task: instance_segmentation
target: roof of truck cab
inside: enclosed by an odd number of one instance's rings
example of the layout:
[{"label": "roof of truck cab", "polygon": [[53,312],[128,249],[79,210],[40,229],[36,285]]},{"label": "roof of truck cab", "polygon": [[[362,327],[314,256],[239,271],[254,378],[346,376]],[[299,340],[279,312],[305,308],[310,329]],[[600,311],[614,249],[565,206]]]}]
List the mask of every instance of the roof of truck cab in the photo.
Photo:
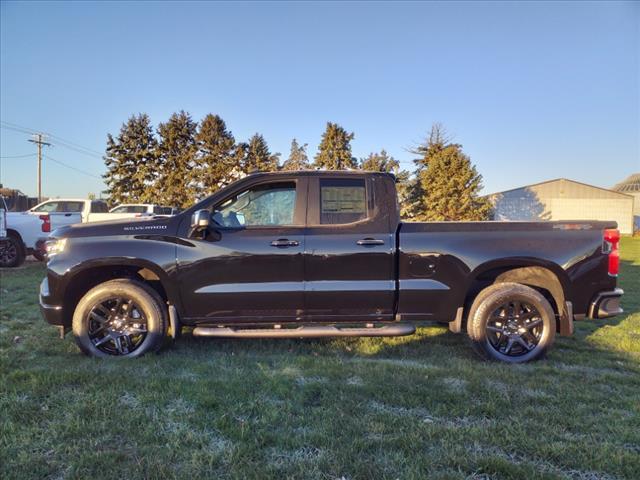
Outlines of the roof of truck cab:
[{"label": "roof of truck cab", "polygon": [[364,175],[362,174],[371,175],[379,175],[388,176],[395,178],[395,174],[388,172],[360,170],[331,170],[319,169],[317,170],[297,170],[287,171],[265,172],[255,171],[257,172],[251,172],[244,178],[258,176],[327,176]]}]

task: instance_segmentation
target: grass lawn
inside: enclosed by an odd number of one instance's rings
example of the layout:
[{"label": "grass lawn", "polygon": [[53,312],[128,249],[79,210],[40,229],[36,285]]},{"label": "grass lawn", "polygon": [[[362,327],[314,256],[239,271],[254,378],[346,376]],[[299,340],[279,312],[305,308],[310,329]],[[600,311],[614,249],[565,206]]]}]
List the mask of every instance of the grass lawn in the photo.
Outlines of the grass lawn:
[{"label": "grass lawn", "polygon": [[101,361],[81,356],[70,334],[64,341],[41,319],[37,305],[38,286],[44,270],[40,263],[1,272],[0,367],[0,476],[4,478],[191,478],[269,478],[372,479],[383,478],[640,479],[640,239],[625,238],[622,243],[623,266],[619,284],[625,289],[625,315],[614,319],[578,322],[575,337],[559,337],[547,360],[518,367],[480,362],[461,336],[451,334],[443,327],[422,328],[416,336],[384,339],[288,340],[221,340],[193,338],[186,335],[168,350],[133,361]]}]

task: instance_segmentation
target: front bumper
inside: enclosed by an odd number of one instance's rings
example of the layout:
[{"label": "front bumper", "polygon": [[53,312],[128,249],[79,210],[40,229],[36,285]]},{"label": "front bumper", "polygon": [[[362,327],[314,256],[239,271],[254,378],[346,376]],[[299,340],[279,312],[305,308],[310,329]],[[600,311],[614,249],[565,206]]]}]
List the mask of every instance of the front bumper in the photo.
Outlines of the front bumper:
[{"label": "front bumper", "polygon": [[590,305],[588,314],[590,319],[599,319],[612,317],[623,313],[624,312],[620,305],[620,300],[624,292],[621,288],[617,288],[611,291],[606,291],[598,293],[592,301]]},{"label": "front bumper", "polygon": [[49,324],[61,326],[64,325],[63,310],[62,306],[49,303],[51,301],[50,296],[48,283],[48,279],[45,277],[41,283],[40,288],[39,302],[41,314]]}]

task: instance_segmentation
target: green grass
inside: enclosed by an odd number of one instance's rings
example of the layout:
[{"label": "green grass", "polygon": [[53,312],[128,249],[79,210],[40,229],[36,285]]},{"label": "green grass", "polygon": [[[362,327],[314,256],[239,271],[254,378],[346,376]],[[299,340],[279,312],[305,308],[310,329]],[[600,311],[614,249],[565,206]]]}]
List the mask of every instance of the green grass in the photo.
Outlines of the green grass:
[{"label": "green grass", "polygon": [[101,361],[81,356],[70,336],[59,341],[56,330],[42,322],[37,307],[37,290],[44,268],[37,264],[1,273],[0,372],[0,477],[5,478],[282,478],[357,479],[387,478],[638,479],[640,466],[640,239],[623,239],[623,268],[619,284],[625,289],[625,315],[609,320],[579,322],[574,337],[559,339],[546,361],[517,366],[481,362],[473,355],[463,336],[452,335],[443,327],[422,328],[416,336],[385,339],[291,340],[219,340],[185,337],[163,353],[132,361]]}]

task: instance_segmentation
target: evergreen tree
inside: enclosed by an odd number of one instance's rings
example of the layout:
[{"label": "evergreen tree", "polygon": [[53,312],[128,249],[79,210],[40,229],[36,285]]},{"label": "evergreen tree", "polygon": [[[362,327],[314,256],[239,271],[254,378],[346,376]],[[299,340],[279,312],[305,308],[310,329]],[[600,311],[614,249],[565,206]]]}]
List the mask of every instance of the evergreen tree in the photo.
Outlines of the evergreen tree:
[{"label": "evergreen tree", "polygon": [[415,175],[416,179],[412,193],[411,198],[415,203],[412,214],[416,220],[429,221],[463,221],[486,220],[491,210],[491,206],[488,200],[479,196],[482,185],[482,177],[477,171],[470,159],[462,150],[462,146],[450,142],[441,126],[437,124],[432,127],[430,135],[426,142],[414,151],[422,156],[416,160],[417,168]]},{"label": "evergreen tree", "polygon": [[377,171],[397,174],[399,172],[400,166],[399,162],[393,157],[388,154],[383,148],[379,153],[370,153],[368,157],[360,160],[360,169],[368,171]]},{"label": "evergreen tree", "polygon": [[278,163],[279,153],[273,154],[270,152],[266,141],[262,135],[257,133],[251,137],[245,147],[241,148],[244,150],[244,158],[243,171],[248,174],[254,171],[259,171],[266,172],[278,170]]},{"label": "evergreen tree", "polygon": [[153,200],[153,186],[157,178],[157,143],[149,117],[145,114],[138,114],[130,117],[121,127],[119,134],[114,138],[111,134],[107,134],[107,145],[104,160],[108,171],[103,175],[107,188],[106,192],[109,196],[109,202],[113,204],[137,202],[148,202]]},{"label": "evergreen tree", "polygon": [[290,154],[288,158],[284,163],[282,168],[289,171],[302,170],[306,170],[310,168],[310,166],[306,152],[307,144],[299,145],[297,141],[294,137],[291,143],[291,147]]},{"label": "evergreen tree", "polygon": [[193,121],[190,115],[183,111],[171,115],[170,119],[165,123],[161,123],[158,128],[160,140],[158,147],[158,154],[161,165],[160,177],[156,189],[156,203],[162,203],[167,205],[185,208],[193,204],[197,193],[190,181],[191,177],[191,171],[194,167],[197,149],[196,140],[197,123]]},{"label": "evergreen tree", "polygon": [[231,132],[227,130],[226,124],[220,116],[208,114],[201,122],[195,138],[198,150],[194,167],[191,172],[192,187],[196,189],[199,197],[207,196],[229,183],[232,179],[231,172],[238,169],[239,165],[237,162],[235,140]]},{"label": "evergreen tree", "polygon": [[349,133],[343,128],[335,123],[328,122],[316,155],[314,166],[321,169],[336,170],[353,169],[357,168],[356,160],[352,155],[350,142],[354,137],[354,133]]}]

